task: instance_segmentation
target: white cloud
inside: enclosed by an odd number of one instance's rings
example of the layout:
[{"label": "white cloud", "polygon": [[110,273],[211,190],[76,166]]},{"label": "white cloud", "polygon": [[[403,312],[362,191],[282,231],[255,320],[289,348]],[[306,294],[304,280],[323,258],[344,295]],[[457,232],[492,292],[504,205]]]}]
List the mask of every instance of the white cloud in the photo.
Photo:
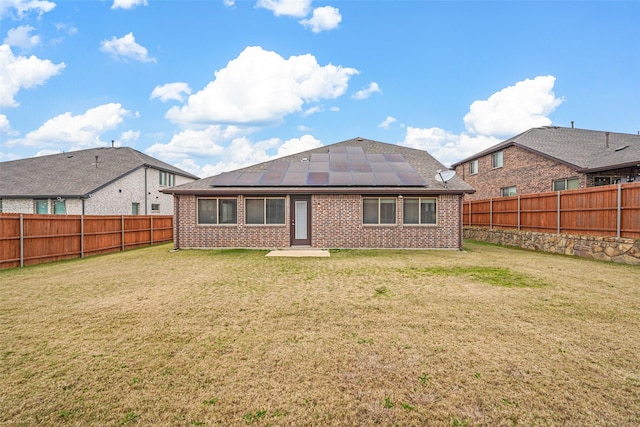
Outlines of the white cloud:
[{"label": "white cloud", "polygon": [[48,120],[38,129],[29,133],[23,138],[9,141],[9,145],[18,145],[47,148],[68,148],[71,144],[71,149],[79,149],[98,146],[104,146],[106,142],[99,140],[102,134],[117,127],[129,113],[118,103],[110,103],[89,109],[85,113],[75,116],[68,112]]},{"label": "white cloud", "polygon": [[390,125],[395,122],[397,122],[397,119],[391,116],[387,116],[385,120],[378,125],[378,127],[380,127],[384,129],[389,129]]},{"label": "white cloud", "polygon": [[311,29],[312,32],[317,33],[337,28],[342,19],[339,9],[331,6],[326,6],[322,7],[319,7],[313,10],[312,18],[301,20],[300,23],[304,26]]},{"label": "white cloud", "polygon": [[65,68],[65,63],[55,64],[49,60],[42,60],[34,56],[27,57],[14,55],[9,45],[5,44],[0,46],[0,106],[10,106],[14,107],[20,105],[13,99],[22,88],[30,88],[42,84]]},{"label": "white cloud", "polygon": [[131,9],[139,5],[142,5],[147,6],[148,4],[147,0],[114,0],[113,4],[111,8],[112,9]]},{"label": "white cloud", "polygon": [[552,120],[547,116],[559,105],[563,102],[563,98],[556,98],[553,92],[554,76],[539,76],[533,79],[527,79],[497,92],[484,101],[476,101],[471,104],[469,113],[464,116],[466,132],[455,134],[439,128],[425,128],[407,127],[405,139],[399,144],[427,151],[446,166],[473,155],[502,141],[501,137],[515,135],[534,127],[550,125]]},{"label": "white cloud", "polygon": [[324,108],[321,106],[313,106],[304,111],[303,116],[307,117],[307,116],[324,111]]},{"label": "white cloud", "polygon": [[310,8],[311,0],[257,0],[257,7],[264,8],[273,12],[275,16],[283,16],[281,15],[296,17],[303,17],[308,15]]},{"label": "white cloud", "polygon": [[235,5],[235,0],[223,0],[224,5],[228,7],[231,7]]},{"label": "white cloud", "polygon": [[129,143],[134,142],[138,140],[140,136],[140,132],[139,131],[127,130],[129,131],[122,132],[120,137],[120,141],[124,143]]},{"label": "white cloud", "polygon": [[187,83],[183,82],[175,82],[156,86],[152,92],[150,99],[154,99],[159,98],[162,102],[166,102],[170,100],[176,100],[182,102],[184,102],[183,94],[190,95],[191,93],[191,89]]},{"label": "white cloud", "polygon": [[476,135],[471,135],[467,133],[458,134],[452,133],[440,128],[417,128],[408,126],[406,132],[405,139],[398,144],[414,148],[424,150],[428,152],[443,164],[448,166],[457,161],[474,154],[500,142],[500,140],[492,136]]},{"label": "white cloud", "polygon": [[357,91],[352,97],[352,98],[357,100],[361,100],[369,98],[371,94],[381,92],[381,90],[376,82],[371,82],[369,86],[367,88]]},{"label": "white cloud", "polygon": [[8,31],[7,35],[4,39],[4,44],[7,44],[11,46],[15,46],[19,47],[23,49],[28,49],[37,45],[40,44],[40,37],[36,35],[29,34],[36,28],[29,26],[19,26]]},{"label": "white cloud", "polygon": [[4,16],[14,9],[17,13],[17,17],[21,20],[25,13],[33,11],[40,15],[50,11],[57,5],[54,3],[49,1],[39,0],[2,0],[0,3],[0,17]]},{"label": "white cloud", "polygon": [[200,91],[190,96],[186,105],[182,107],[173,107],[166,114],[166,118],[184,125],[225,123],[230,124],[273,123],[282,120],[286,115],[301,111],[305,102],[336,98],[344,94],[351,76],[359,72],[355,69],[331,65],[320,66],[314,56],[309,54],[291,57],[286,59],[274,52],[264,50],[260,47],[248,47],[235,59],[230,61],[225,68],[215,72],[215,79]]},{"label": "white cloud", "polygon": [[276,157],[281,157],[320,147],[323,145],[321,141],[313,137],[312,135],[306,134],[299,138],[293,138],[286,141],[279,147]]},{"label": "white cloud", "polygon": [[555,76],[539,76],[532,79],[526,79],[495,93],[486,100],[472,102],[468,115],[464,115],[464,122],[468,132],[485,135],[499,135],[506,136],[516,134],[530,128],[551,125],[551,120],[547,117],[558,106],[563,102],[562,98],[556,98],[553,89],[555,81]]},{"label": "white cloud", "polygon": [[11,131],[11,127],[8,119],[6,115],[2,114],[0,114],[0,134],[7,134]]},{"label": "white cloud", "polygon": [[142,62],[156,62],[155,58],[149,56],[146,48],[136,43],[134,35],[130,31],[130,33],[120,38],[112,37],[112,40],[103,40],[101,43],[101,50],[115,58],[125,60],[130,59]]},{"label": "white cloud", "polygon": [[203,130],[186,130],[174,135],[170,141],[166,144],[158,143],[154,144],[146,150],[147,154],[157,157],[168,162],[179,161],[192,157],[216,156],[222,153],[224,149],[222,143],[231,137],[238,134],[239,130],[234,127],[229,127],[225,128],[221,126],[213,125]]}]

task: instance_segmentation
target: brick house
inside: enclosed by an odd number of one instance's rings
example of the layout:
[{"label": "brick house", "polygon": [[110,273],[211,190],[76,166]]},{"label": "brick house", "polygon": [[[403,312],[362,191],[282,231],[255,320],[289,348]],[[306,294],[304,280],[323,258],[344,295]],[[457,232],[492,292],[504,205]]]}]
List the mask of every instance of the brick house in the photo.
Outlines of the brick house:
[{"label": "brick house", "polygon": [[436,171],[446,168],[424,151],[360,138],[356,138],[181,185],[163,191],[174,195],[175,210],[174,237],[176,248],[284,248],[296,246],[318,248],[421,248],[460,249],[462,245],[462,200],[464,194],[473,192],[472,188],[457,176],[445,183],[435,180]]},{"label": "brick house", "polygon": [[640,135],[548,126],[531,129],[452,165],[457,174],[476,189],[476,193],[464,196],[468,200],[486,199],[507,196],[582,188],[640,180]]},{"label": "brick house", "polygon": [[154,214],[173,215],[173,198],[159,190],[200,179],[194,175],[128,147],[104,147],[30,158],[0,163],[0,213],[95,215],[149,215]]}]

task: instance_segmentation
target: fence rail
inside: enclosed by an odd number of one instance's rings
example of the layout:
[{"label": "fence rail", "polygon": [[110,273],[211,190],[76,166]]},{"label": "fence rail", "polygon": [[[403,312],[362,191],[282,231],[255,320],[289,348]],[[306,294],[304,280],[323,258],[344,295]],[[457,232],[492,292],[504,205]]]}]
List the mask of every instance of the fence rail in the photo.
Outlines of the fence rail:
[{"label": "fence rail", "polygon": [[173,237],[173,217],[168,215],[158,216],[100,216],[17,214],[0,214],[0,269],[22,266],[73,258],[83,258],[87,256],[125,250],[142,246],[171,241]]},{"label": "fence rail", "polygon": [[583,234],[640,239],[640,183],[630,183],[588,188],[579,190],[569,190],[549,193],[533,194],[464,202],[463,211],[463,222],[465,226],[525,230],[552,233]]}]

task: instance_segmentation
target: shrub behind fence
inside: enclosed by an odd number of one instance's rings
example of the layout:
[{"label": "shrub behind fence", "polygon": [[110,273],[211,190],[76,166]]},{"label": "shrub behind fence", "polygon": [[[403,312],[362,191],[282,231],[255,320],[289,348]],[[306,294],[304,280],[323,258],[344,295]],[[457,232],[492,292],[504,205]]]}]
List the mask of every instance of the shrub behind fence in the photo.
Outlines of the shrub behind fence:
[{"label": "shrub behind fence", "polygon": [[173,216],[168,215],[140,216],[96,216],[17,214],[0,214],[0,269],[15,267],[72,258],[82,258],[87,256],[124,250],[142,246],[171,241],[173,237]]}]

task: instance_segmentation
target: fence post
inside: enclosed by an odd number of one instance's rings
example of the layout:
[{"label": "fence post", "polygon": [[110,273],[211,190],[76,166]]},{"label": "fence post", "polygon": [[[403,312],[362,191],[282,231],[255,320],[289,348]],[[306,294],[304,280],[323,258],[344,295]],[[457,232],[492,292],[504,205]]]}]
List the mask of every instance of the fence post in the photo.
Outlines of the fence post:
[{"label": "fence post", "polygon": [[24,267],[24,221],[23,214],[20,214],[19,220],[20,236],[20,267]]},{"label": "fence post", "polygon": [[518,199],[517,204],[518,202],[517,215],[517,228],[519,232],[521,229],[521,217],[520,219],[521,213],[521,202],[520,195],[517,195]]},{"label": "fence post", "polygon": [[557,234],[560,234],[561,232],[561,223],[560,225],[561,217],[561,206],[560,201],[561,195],[559,190],[557,193]]},{"label": "fence post", "polygon": [[125,222],[124,215],[121,215],[121,251],[124,251],[125,249]]},{"label": "fence post", "polygon": [[153,231],[154,233],[153,224],[153,216],[150,216],[150,244],[153,245]]},{"label": "fence post", "polygon": [[621,238],[621,213],[622,207],[621,209],[622,195],[622,188],[621,184],[618,184],[617,193],[617,235],[616,233],[617,238]]},{"label": "fence post", "polygon": [[472,203],[473,202],[469,201],[469,213],[468,211],[469,219],[469,226],[471,226],[473,225],[472,220]]},{"label": "fence post", "polygon": [[493,208],[492,210],[493,202],[492,204],[493,200],[494,199],[490,198],[490,229],[492,229],[493,219]]},{"label": "fence post", "polygon": [[80,239],[81,239],[80,245],[81,247],[81,252],[80,257],[83,258],[84,258],[84,214],[82,214],[80,219],[81,223]]}]

